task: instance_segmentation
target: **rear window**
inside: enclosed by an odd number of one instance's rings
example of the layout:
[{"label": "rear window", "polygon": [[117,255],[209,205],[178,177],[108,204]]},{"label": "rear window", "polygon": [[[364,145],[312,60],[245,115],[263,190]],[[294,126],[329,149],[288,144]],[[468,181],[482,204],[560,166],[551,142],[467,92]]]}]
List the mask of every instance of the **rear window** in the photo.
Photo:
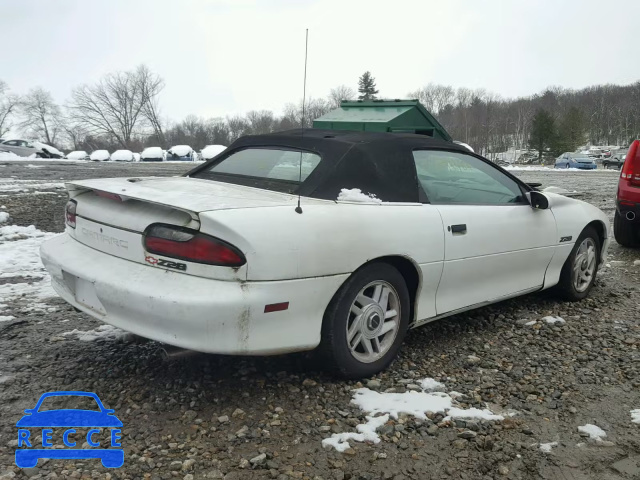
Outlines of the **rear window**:
[{"label": "rear window", "polygon": [[[255,184],[265,188],[288,192],[296,189],[299,183],[304,182],[308,176],[312,173],[321,161],[321,157],[314,153],[287,149],[267,148],[248,148],[233,153],[221,160],[191,175],[195,178],[202,178],[251,185]],[[280,189],[277,184],[281,184]]]}]

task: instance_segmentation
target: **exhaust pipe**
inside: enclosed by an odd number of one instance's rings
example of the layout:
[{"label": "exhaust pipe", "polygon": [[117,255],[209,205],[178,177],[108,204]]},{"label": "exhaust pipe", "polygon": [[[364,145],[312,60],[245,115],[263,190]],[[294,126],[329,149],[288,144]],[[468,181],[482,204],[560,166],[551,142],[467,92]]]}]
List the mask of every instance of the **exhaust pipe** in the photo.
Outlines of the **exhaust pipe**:
[{"label": "exhaust pipe", "polygon": [[160,355],[164,361],[169,361],[189,357],[198,354],[198,352],[169,345],[163,345],[160,349]]},{"label": "exhaust pipe", "polygon": [[636,216],[635,212],[631,211],[630,211],[626,213],[626,219],[630,221],[631,221],[635,220]]}]

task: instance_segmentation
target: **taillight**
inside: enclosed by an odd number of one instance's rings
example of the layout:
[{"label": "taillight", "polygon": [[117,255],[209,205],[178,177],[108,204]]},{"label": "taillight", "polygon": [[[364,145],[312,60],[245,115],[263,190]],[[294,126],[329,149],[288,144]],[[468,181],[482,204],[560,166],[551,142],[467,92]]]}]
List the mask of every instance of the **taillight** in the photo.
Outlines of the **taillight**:
[{"label": "taillight", "polygon": [[628,180],[633,186],[640,186],[640,140],[634,140],[629,149],[621,172],[621,178]]},{"label": "taillight", "polygon": [[173,258],[204,264],[235,267],[245,264],[246,260],[242,252],[232,245],[224,241],[188,228],[163,224],[153,224],[146,229],[144,237],[144,246],[148,252]]},{"label": "taillight", "polygon": [[66,205],[65,210],[65,221],[68,226],[75,229],[76,227],[76,216],[77,202],[74,200],[69,200]]}]

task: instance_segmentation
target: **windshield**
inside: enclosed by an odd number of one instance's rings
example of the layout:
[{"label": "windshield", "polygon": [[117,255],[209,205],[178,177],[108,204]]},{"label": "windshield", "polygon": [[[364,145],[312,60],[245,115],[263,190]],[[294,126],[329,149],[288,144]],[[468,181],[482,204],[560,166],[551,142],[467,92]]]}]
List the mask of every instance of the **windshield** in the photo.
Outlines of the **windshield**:
[{"label": "windshield", "polygon": [[[283,149],[269,148],[248,148],[233,153],[220,161],[208,166],[191,176],[195,177],[234,183],[239,180],[264,180],[265,184],[259,186],[264,188],[288,192],[294,191],[298,184],[305,181],[321,161],[321,157],[314,153]],[[246,182],[236,182],[246,184]]]}]

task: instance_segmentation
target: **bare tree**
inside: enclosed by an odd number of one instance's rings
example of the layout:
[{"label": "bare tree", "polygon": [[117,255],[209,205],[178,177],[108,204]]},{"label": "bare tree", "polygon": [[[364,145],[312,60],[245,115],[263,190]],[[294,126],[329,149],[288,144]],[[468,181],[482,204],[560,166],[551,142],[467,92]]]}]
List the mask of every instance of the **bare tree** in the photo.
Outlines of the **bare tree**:
[{"label": "bare tree", "polygon": [[6,134],[11,129],[12,125],[11,121],[16,112],[20,99],[17,95],[10,94],[8,85],[4,81],[0,80],[0,137]]},{"label": "bare tree", "polygon": [[[153,103],[162,86],[162,81],[143,66],[134,71],[113,73],[105,75],[96,85],[84,85],[72,90],[72,101],[70,107],[77,121],[83,122],[91,133],[114,137],[121,146],[125,148],[129,147],[135,134],[142,125],[142,120],[151,115],[159,122],[154,128],[160,126],[156,106],[149,107],[149,103]],[[141,81],[140,74],[146,79]]]},{"label": "bare tree", "polygon": [[345,85],[341,85],[330,90],[328,100],[329,106],[333,109],[340,107],[341,100],[345,100],[347,101],[355,99],[357,93],[352,88]]},{"label": "bare tree", "polygon": [[26,131],[29,135],[42,140],[49,145],[54,145],[63,121],[61,109],[54,101],[51,93],[39,87],[31,90],[25,95],[20,103],[19,109],[22,120],[19,125],[22,130]]},{"label": "bare tree", "polygon": [[142,111],[143,115],[152,128],[157,139],[164,145],[165,141],[158,103],[158,96],[165,86],[164,81],[160,76],[150,71],[146,65],[140,65],[136,70],[135,74],[138,83],[142,98],[143,106]]},{"label": "bare tree", "polygon": [[251,111],[246,114],[246,119],[249,125],[250,130],[252,134],[259,134],[270,133],[274,128],[276,121],[273,112],[266,110],[262,110],[260,111]]}]

